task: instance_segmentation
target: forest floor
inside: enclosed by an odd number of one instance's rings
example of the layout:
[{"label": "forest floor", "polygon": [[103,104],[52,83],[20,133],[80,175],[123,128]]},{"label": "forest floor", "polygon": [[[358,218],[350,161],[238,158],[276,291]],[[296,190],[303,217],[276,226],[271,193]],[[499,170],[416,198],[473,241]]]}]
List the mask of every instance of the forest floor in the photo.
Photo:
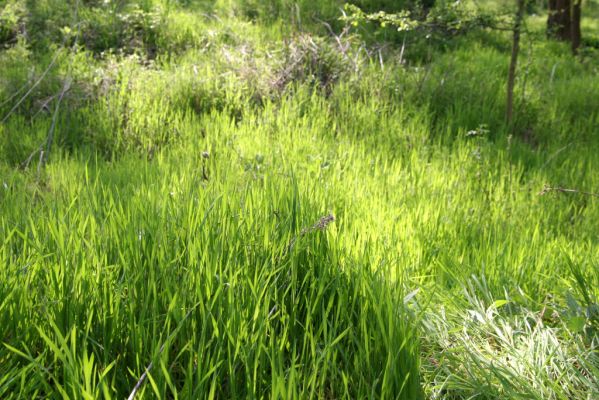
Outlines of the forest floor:
[{"label": "forest floor", "polygon": [[286,1],[40,1],[0,0],[0,351],[0,398],[230,398],[366,398],[599,399],[599,5],[590,1],[583,6],[583,49],[574,57],[567,45],[546,39],[543,10],[527,15],[517,74],[514,122],[505,124],[505,96],[512,32],[473,27],[429,35],[342,22],[338,1],[300,2],[291,8]]}]

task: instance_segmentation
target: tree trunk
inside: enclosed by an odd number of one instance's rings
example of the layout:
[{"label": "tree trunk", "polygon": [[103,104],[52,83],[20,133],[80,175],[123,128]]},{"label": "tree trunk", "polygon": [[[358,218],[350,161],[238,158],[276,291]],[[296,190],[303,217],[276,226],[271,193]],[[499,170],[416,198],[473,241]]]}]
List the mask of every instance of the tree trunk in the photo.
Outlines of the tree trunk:
[{"label": "tree trunk", "polygon": [[557,0],[557,19],[556,34],[558,39],[565,41],[571,41],[571,0]]},{"label": "tree trunk", "polygon": [[581,0],[548,0],[547,36],[552,38],[570,43],[575,54],[581,42],[581,30],[580,26],[581,14]]},{"label": "tree trunk", "polygon": [[573,0],[571,20],[571,43],[572,51],[576,54],[579,47],[581,43],[581,29],[580,25],[581,17],[581,0]]},{"label": "tree trunk", "polygon": [[548,7],[547,30],[547,36],[554,39],[558,24],[557,13],[557,0],[548,0]]},{"label": "tree trunk", "polygon": [[511,58],[508,75],[507,90],[506,119],[506,124],[511,125],[513,117],[513,103],[515,80],[518,57],[520,41],[521,27],[524,14],[525,4],[526,0],[518,0],[517,4],[518,7],[514,24]]}]

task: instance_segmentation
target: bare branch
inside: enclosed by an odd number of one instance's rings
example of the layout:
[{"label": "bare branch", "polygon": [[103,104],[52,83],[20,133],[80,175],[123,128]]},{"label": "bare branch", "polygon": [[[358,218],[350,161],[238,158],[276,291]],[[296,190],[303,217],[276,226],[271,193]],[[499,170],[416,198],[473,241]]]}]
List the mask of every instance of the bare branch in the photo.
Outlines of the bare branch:
[{"label": "bare branch", "polygon": [[[156,356],[157,357],[161,355],[164,350],[166,345],[174,338],[181,328],[183,324],[191,314],[202,302],[199,302],[193,306],[186,314],[175,329],[167,338],[160,348]],[[151,361],[145,369],[143,373],[138,380],[135,385],[127,400],[134,400],[138,391],[146,380],[148,374],[153,367],[153,361]]]},{"label": "bare branch", "polygon": [[547,185],[545,185],[539,194],[540,195],[544,195],[553,192],[557,192],[574,194],[578,194],[595,197],[599,197],[599,193],[588,192],[575,189],[559,187],[554,187]]}]

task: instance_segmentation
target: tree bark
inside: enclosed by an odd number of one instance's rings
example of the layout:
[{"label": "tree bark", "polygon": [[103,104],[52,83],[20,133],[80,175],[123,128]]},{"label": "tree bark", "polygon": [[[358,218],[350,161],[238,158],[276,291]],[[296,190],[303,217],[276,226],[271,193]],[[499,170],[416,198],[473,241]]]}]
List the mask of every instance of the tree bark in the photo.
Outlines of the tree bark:
[{"label": "tree bark", "polygon": [[557,0],[548,0],[548,7],[547,30],[547,36],[551,38],[555,37],[556,30],[558,25],[557,10]]},{"label": "tree bark", "polygon": [[511,125],[513,118],[513,102],[515,81],[518,57],[522,22],[524,15],[525,4],[526,0],[518,0],[517,4],[518,6],[516,16],[514,23],[512,48],[510,64],[508,74],[506,112],[506,124]]},{"label": "tree bark", "polygon": [[571,31],[571,0],[549,0],[549,11],[547,28],[548,30],[548,35],[559,40],[570,41]]},{"label": "tree bark", "polygon": [[576,53],[581,43],[581,30],[580,26],[581,14],[581,0],[548,0],[547,36],[562,41],[569,42],[574,53]]},{"label": "tree bark", "polygon": [[576,54],[579,47],[581,43],[581,29],[580,25],[581,19],[581,0],[573,0],[571,18],[571,34],[570,32],[571,39],[571,43],[572,51]]}]

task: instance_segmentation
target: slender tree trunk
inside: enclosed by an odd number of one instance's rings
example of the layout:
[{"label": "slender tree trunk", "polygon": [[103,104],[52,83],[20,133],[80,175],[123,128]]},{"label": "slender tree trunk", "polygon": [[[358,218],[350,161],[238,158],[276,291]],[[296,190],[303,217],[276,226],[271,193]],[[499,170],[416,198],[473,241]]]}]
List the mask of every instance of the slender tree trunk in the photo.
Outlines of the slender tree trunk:
[{"label": "slender tree trunk", "polygon": [[573,0],[571,18],[571,35],[571,43],[572,51],[576,54],[579,47],[581,43],[581,29],[580,25],[581,19],[581,0]]},{"label": "slender tree trunk", "polygon": [[514,24],[511,58],[508,75],[507,90],[506,119],[507,124],[511,125],[513,118],[513,102],[515,81],[518,58],[522,21],[523,21],[525,5],[525,0],[517,0],[517,9],[516,18]]}]

